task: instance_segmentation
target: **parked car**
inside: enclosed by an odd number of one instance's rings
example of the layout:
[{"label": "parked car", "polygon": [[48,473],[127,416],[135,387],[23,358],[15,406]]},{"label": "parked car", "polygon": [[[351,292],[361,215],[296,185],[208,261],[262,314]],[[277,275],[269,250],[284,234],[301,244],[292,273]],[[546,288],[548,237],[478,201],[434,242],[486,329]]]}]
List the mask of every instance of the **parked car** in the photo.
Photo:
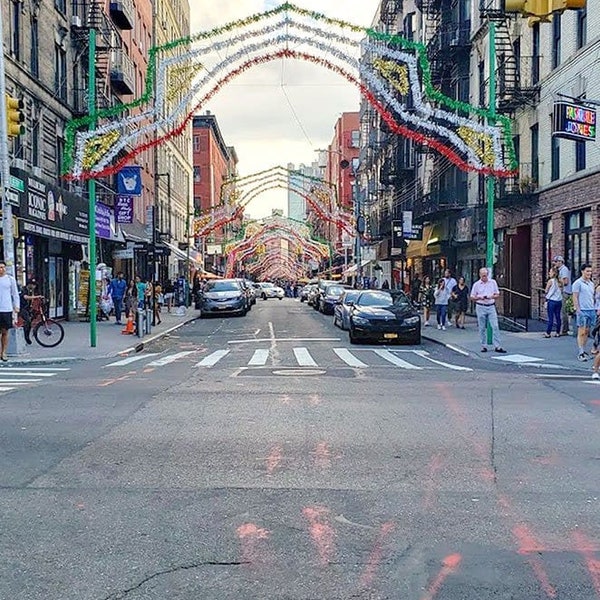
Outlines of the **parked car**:
[{"label": "parked car", "polygon": [[300,301],[303,302],[307,301],[309,296],[310,292],[317,287],[316,284],[306,284],[302,289],[300,293]]},{"label": "parked car", "polygon": [[276,286],[270,282],[262,282],[254,285],[255,289],[258,295],[264,300],[270,298],[274,298],[283,299],[285,293],[283,288]]},{"label": "parked car", "polygon": [[312,301],[308,303],[311,304],[316,310],[320,310],[321,305],[321,301],[325,292],[326,288],[331,285],[341,285],[339,282],[331,280],[320,279],[317,283],[316,294],[315,296],[312,296]]},{"label": "parked car", "polygon": [[335,305],[346,288],[339,284],[333,284],[325,286],[320,295],[318,308],[321,313],[326,314],[333,314]]},{"label": "parked car", "polygon": [[248,310],[248,296],[238,280],[234,279],[224,279],[220,280],[213,280],[206,283],[199,296],[199,300],[198,304],[201,318],[213,314],[227,314],[225,313],[238,314],[244,316]]},{"label": "parked car", "polygon": [[372,290],[360,292],[352,307],[349,319],[349,337],[350,343],[356,343],[362,340],[372,341],[397,342],[403,341],[413,344],[421,344],[421,321],[420,316],[407,295],[402,291]]},{"label": "parked car", "polygon": [[336,303],[334,310],[334,325],[339,327],[343,330],[349,330],[349,320],[351,311],[354,303],[360,294],[362,290],[346,289]]}]

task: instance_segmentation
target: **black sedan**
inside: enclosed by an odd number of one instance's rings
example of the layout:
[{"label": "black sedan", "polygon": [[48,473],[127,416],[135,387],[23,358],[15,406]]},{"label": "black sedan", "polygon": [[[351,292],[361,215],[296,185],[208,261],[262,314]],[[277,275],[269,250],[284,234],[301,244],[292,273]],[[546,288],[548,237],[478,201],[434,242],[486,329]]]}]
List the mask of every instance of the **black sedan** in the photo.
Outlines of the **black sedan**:
[{"label": "black sedan", "polygon": [[353,344],[363,340],[369,341],[398,342],[402,341],[414,344],[421,344],[421,319],[408,296],[401,291],[371,290],[362,292],[354,302],[350,313],[349,324],[349,341]]}]

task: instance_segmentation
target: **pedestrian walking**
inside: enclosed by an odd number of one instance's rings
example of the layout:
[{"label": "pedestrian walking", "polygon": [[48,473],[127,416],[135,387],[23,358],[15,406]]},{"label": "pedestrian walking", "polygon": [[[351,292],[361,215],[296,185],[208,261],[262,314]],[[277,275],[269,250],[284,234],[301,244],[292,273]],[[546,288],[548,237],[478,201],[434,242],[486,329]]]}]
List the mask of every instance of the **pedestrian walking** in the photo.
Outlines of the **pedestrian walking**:
[{"label": "pedestrian walking", "polygon": [[569,322],[570,316],[567,307],[571,305],[572,301],[572,282],[571,271],[566,265],[562,256],[558,255],[554,257],[554,265],[558,272],[558,280],[561,286],[562,303],[561,310],[561,335],[569,335]]},{"label": "pedestrian walking", "polygon": [[35,294],[37,285],[35,279],[30,279],[25,286],[21,289],[20,296],[20,307],[19,316],[23,322],[23,328],[25,340],[28,346],[32,344],[31,335],[30,337],[34,312],[33,301],[38,300],[43,298],[43,296]]},{"label": "pedestrian walking", "polygon": [[125,292],[123,301],[124,305],[124,309],[126,320],[131,316],[135,306],[137,305],[137,288],[134,280],[130,280],[130,281]]},{"label": "pedestrian walking", "polygon": [[127,283],[122,272],[118,272],[116,277],[112,279],[108,287],[108,294],[111,296],[117,325],[122,325],[121,316],[123,309],[123,303],[124,297],[127,287]]},{"label": "pedestrian walking", "polygon": [[137,294],[137,303],[138,309],[144,309],[145,305],[146,289],[146,283],[138,276],[135,277],[135,282]]},{"label": "pedestrian walking", "polygon": [[457,284],[451,292],[451,298],[454,302],[455,314],[455,324],[456,328],[465,329],[464,323],[469,301],[469,288],[466,284],[465,278],[460,276]]},{"label": "pedestrian walking", "polygon": [[446,330],[446,324],[448,305],[451,293],[449,289],[447,288],[445,279],[441,278],[438,282],[437,286],[434,292],[437,326],[438,330]]},{"label": "pedestrian walking", "polygon": [[419,300],[423,308],[423,318],[425,327],[429,326],[429,321],[431,308],[434,304],[435,300],[434,295],[434,289],[431,283],[430,277],[426,275],[423,280],[419,294]]},{"label": "pedestrian walking", "polygon": [[556,322],[556,330],[555,337],[559,337],[562,331],[561,326],[562,294],[562,286],[558,277],[558,271],[554,266],[549,270],[549,275],[545,289],[545,297],[547,302],[548,324],[544,337],[550,339],[553,325]]},{"label": "pedestrian walking", "polygon": [[416,273],[410,284],[410,291],[413,302],[419,302],[421,292],[422,282],[418,273]]},{"label": "pedestrian walking", "polygon": [[573,303],[576,315],[577,327],[578,360],[583,362],[588,360],[589,356],[585,349],[591,328],[595,326],[596,318],[595,301],[594,297],[595,293],[595,287],[591,278],[592,272],[591,265],[585,264],[581,268],[581,275],[572,285],[572,289]]},{"label": "pedestrian walking", "polygon": [[164,302],[164,298],[161,285],[159,282],[155,282],[154,287],[154,304],[153,309],[154,321],[157,325],[162,322],[160,317],[162,306]]},{"label": "pedestrian walking", "polygon": [[20,300],[17,286],[15,278],[8,274],[6,268],[6,263],[0,260],[0,359],[4,362],[8,360],[7,351],[8,353],[8,332],[13,326],[20,309]]},{"label": "pedestrian walking", "polygon": [[470,299],[476,303],[476,312],[481,345],[481,352],[487,352],[487,329],[489,324],[492,331],[492,339],[495,351],[502,354],[506,353],[501,344],[499,330],[498,320],[495,303],[500,294],[496,281],[489,277],[489,270],[484,267],[479,270],[480,279],[472,285]]},{"label": "pedestrian walking", "polygon": [[[453,277],[450,269],[445,269],[444,274],[445,287],[449,290],[450,294],[457,284],[457,280]],[[448,320],[451,321],[454,310],[454,302],[450,298],[448,305]]]}]

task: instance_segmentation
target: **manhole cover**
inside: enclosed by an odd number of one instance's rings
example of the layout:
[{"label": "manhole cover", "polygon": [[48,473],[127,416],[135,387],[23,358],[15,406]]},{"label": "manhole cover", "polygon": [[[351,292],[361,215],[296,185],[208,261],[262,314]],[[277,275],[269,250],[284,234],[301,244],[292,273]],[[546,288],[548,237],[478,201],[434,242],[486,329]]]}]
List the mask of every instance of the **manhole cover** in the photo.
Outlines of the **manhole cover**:
[{"label": "manhole cover", "polygon": [[305,369],[282,369],[272,371],[273,375],[296,376],[308,376],[321,375],[326,373],[326,370],[319,370],[313,369],[309,370]]}]

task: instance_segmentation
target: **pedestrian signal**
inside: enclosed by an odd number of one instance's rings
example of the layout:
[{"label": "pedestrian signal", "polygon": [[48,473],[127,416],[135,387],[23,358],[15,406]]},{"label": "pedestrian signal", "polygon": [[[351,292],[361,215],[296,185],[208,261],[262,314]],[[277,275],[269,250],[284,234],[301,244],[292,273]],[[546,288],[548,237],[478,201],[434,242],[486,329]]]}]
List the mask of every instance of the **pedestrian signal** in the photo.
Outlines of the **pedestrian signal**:
[{"label": "pedestrian signal", "polygon": [[25,119],[24,110],[24,103],[22,99],[19,99],[6,95],[7,130],[8,137],[16,137],[25,133],[25,128],[24,124]]}]

